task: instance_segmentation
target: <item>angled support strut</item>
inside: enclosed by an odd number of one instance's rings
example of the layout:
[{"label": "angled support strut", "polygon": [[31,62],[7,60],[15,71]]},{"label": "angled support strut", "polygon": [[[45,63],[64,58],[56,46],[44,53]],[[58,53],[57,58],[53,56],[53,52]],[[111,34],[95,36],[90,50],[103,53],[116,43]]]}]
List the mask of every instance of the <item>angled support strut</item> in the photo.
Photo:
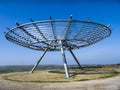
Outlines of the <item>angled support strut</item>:
[{"label": "angled support strut", "polygon": [[70,48],[69,50],[70,52],[78,65],[81,70],[82,70],[82,68],[79,62],[74,54]]},{"label": "angled support strut", "polygon": [[48,49],[49,48],[46,48],[42,55],[36,64],[35,64],[30,73],[33,73],[36,68],[44,56]]}]

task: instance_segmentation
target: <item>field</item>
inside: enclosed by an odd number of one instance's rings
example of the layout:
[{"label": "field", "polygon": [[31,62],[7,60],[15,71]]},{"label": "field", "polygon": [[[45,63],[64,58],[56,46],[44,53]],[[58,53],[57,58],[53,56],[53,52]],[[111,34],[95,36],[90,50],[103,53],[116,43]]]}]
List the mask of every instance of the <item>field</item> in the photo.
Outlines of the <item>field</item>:
[{"label": "field", "polygon": [[[50,70],[48,65],[47,68],[48,69],[43,70],[43,68],[40,70],[35,71],[33,74],[31,74],[24,68],[25,69],[16,66],[17,67],[15,71],[11,69],[10,70],[10,65],[8,71],[4,68],[2,67],[1,71],[2,71],[0,75],[0,90],[17,90],[15,89],[22,90],[64,90],[85,90],[120,90],[120,66],[119,64],[117,65],[105,65],[85,66],[84,65],[83,70],[79,70],[77,67],[71,66],[70,68],[70,72],[71,78],[68,79],[64,77],[64,70],[59,66],[61,68],[52,68],[57,66],[50,66],[51,68]],[[11,66],[11,68],[15,67],[15,66]],[[30,68],[31,70],[31,67]]]}]

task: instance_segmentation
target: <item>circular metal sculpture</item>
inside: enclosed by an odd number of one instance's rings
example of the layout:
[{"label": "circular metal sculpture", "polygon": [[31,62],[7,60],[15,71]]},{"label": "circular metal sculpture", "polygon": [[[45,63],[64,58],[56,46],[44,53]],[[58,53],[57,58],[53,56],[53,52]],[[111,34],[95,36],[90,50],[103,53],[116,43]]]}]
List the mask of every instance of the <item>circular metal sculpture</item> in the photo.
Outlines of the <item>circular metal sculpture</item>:
[{"label": "circular metal sculpture", "polygon": [[52,20],[51,16],[50,19],[51,20],[38,21],[34,22],[32,19],[30,23],[23,24],[15,23],[18,25],[14,28],[10,29],[8,27],[9,31],[5,34],[6,39],[16,44],[29,48],[36,50],[39,50],[44,51],[44,52],[39,60],[36,64],[31,71],[31,73],[33,72],[40,62],[47,51],[61,51],[62,53],[64,64],[64,66],[67,79],[68,78],[70,77],[68,68],[66,59],[64,50],[69,50],[72,55],[80,68],[81,68],[80,64],[72,51],[74,49],[79,49],[79,48],[88,46],[97,42],[111,35],[111,31],[109,27],[111,25],[105,26],[105,25],[89,21],[72,20],[72,16],[70,16],[70,20]]}]

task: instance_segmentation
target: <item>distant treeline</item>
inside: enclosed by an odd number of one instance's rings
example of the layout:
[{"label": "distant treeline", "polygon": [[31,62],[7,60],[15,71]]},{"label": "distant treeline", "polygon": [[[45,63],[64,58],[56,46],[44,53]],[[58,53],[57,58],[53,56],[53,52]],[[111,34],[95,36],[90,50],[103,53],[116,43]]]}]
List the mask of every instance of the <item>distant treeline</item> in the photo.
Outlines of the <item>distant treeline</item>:
[{"label": "distant treeline", "polygon": [[[91,65],[82,65],[82,68],[120,68],[120,64],[108,64],[104,65],[100,64],[95,64]],[[76,66],[74,66],[69,68],[73,69],[78,69],[80,67]]]},{"label": "distant treeline", "polygon": [[[4,73],[13,72],[17,72],[30,71],[33,67],[33,65],[12,65],[10,66],[0,66],[0,73]],[[35,69],[38,70],[43,70],[56,69],[61,69],[64,67],[61,65],[40,65]]]},{"label": "distant treeline", "polygon": [[[12,65],[10,66],[0,66],[0,73],[16,72],[30,71],[32,69],[33,65]],[[58,69],[62,69],[65,67],[62,65],[40,65],[35,69],[38,70],[45,70]],[[83,68],[104,68],[102,67],[106,68],[119,67],[120,69],[120,64],[109,64],[107,65],[82,65]],[[69,68],[72,69],[78,69],[78,66],[76,65],[69,65]]]}]

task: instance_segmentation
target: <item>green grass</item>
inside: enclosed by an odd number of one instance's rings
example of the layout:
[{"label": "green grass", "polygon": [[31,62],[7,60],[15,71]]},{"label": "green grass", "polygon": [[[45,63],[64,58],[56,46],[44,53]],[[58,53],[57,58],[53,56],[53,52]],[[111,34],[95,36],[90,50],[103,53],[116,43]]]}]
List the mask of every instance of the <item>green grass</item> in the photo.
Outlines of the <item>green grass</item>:
[{"label": "green grass", "polygon": [[91,80],[100,79],[107,78],[115,76],[120,75],[120,72],[116,71],[112,69],[104,68],[86,68],[82,70],[81,71],[77,69],[70,69],[70,74],[72,77],[68,79],[63,77],[65,77],[64,71],[63,69],[53,70],[52,71],[50,70],[35,71],[33,74],[28,73],[30,72],[26,72],[10,73],[10,74],[3,77],[4,79],[13,81],[24,82],[32,82],[47,83],[53,83],[62,82],[60,83],[64,82],[68,82],[83,81]]},{"label": "green grass", "polygon": [[[72,66],[70,70],[70,72],[71,78],[67,79],[65,78],[65,74],[64,69],[57,69],[53,69],[53,67],[57,67],[58,68],[57,66],[50,66],[51,69],[50,70],[48,65],[47,70],[42,70],[44,69],[36,71],[32,74],[31,74],[27,71],[25,70],[30,69],[31,69],[31,66],[23,66],[25,67],[20,66],[16,67],[18,66],[8,66],[0,68],[0,74],[9,73],[3,76],[3,78],[7,80],[22,82],[32,82],[47,83],[68,82],[83,81],[99,79],[109,78],[115,76],[120,75],[120,64],[116,65],[102,65],[98,66],[100,65],[92,66],[86,66],[82,69],[84,70],[79,70],[78,67],[73,68],[75,67]],[[46,68],[45,65],[44,67]],[[61,66],[59,67],[61,68]]]}]

